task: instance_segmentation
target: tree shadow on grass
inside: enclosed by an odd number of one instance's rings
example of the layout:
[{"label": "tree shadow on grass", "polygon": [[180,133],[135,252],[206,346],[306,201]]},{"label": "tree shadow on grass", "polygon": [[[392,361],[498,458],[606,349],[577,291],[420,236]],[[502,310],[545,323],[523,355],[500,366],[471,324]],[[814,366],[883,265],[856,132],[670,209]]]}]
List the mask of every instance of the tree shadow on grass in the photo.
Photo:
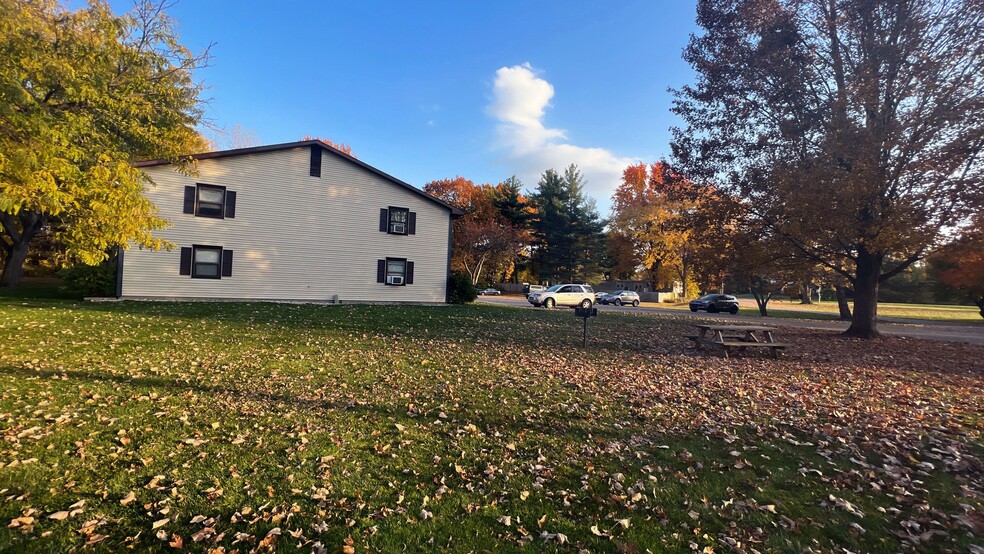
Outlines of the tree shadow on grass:
[{"label": "tree shadow on grass", "polygon": [[[209,333],[211,323],[222,324],[215,337],[229,336],[248,341],[254,333],[266,341],[283,337],[305,337],[315,341],[328,337],[355,342],[379,336],[411,341],[424,348],[445,348],[448,344],[461,343],[502,353],[506,357],[515,355],[553,360],[556,356],[608,365],[622,361],[631,364],[672,364],[675,359],[704,359],[717,365],[720,352],[696,353],[685,336],[695,321],[672,316],[625,314],[605,314],[588,322],[588,347],[581,347],[582,322],[569,310],[538,310],[480,305],[448,306],[384,305],[327,305],[260,302],[154,302],[60,303],[45,301],[38,308],[62,307],[73,312],[95,314],[94,321],[82,321],[78,325],[128,325],[133,318],[147,319],[145,338],[131,332],[129,336],[153,346],[155,324],[166,330],[176,325],[196,325],[196,332]],[[855,366],[867,359],[879,363],[891,362],[896,368],[933,374],[967,374],[967,360],[979,359],[979,347],[954,343],[938,349],[924,349],[923,343],[894,337],[858,343],[839,339],[834,333],[784,329],[778,340],[795,344],[777,361],[768,360],[768,352],[747,353],[728,363],[739,369],[746,359],[783,366],[809,364],[815,369],[830,365]],[[905,347],[906,356],[898,356],[900,347]],[[46,317],[57,312],[45,309]]]},{"label": "tree shadow on grass", "polygon": [[[109,383],[118,394],[125,386],[135,389],[166,390],[177,396],[190,392],[206,397],[229,401],[228,408],[254,403],[264,404],[266,409],[281,407],[285,410],[301,410],[312,415],[326,415],[336,411],[348,413],[363,421],[374,416],[388,422],[409,424],[414,422],[431,421],[434,417],[423,414],[412,416],[405,410],[380,402],[369,402],[355,399],[339,400],[300,396],[290,391],[276,392],[261,390],[257,387],[244,388],[232,386],[212,385],[181,379],[171,379],[159,377],[121,375],[102,371],[33,369],[6,365],[0,367],[0,378],[7,376],[13,379],[59,379],[66,375],[72,382]],[[628,432],[614,429],[600,421],[596,423],[581,415],[557,412],[537,422],[538,431],[549,434],[554,438],[575,444],[586,439],[588,434],[602,440],[625,438]],[[530,432],[530,423],[519,418],[511,418],[500,411],[490,410],[477,411],[468,409],[468,421],[487,431],[515,435]],[[445,425],[454,426],[465,422],[444,421]]]},{"label": "tree shadow on grass", "polygon": [[[90,312],[145,317],[157,317],[196,321],[214,321],[246,327],[269,326],[308,331],[331,331],[411,337],[415,340],[467,340],[497,343],[505,346],[530,347],[547,351],[551,349],[582,350],[582,320],[573,316],[573,310],[540,311],[483,305],[429,306],[399,305],[332,305],[261,302],[125,302],[82,303],[72,308]],[[660,316],[629,314],[608,314],[589,321],[587,354],[602,353],[617,356],[628,352],[642,354],[684,354],[689,343],[682,337],[688,325],[676,316]]]}]

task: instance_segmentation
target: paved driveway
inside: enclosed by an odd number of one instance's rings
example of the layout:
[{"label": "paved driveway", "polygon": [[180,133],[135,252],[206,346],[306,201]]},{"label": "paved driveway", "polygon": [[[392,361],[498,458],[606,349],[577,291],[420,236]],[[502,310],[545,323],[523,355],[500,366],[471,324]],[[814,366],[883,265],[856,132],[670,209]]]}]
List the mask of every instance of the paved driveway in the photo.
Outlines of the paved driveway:
[{"label": "paved driveway", "polygon": [[[682,317],[698,317],[702,319],[714,319],[757,323],[785,327],[838,331],[847,330],[848,322],[834,321],[779,318],[723,314],[708,314],[704,312],[693,313],[681,310],[644,306],[637,307],[625,306],[620,307],[597,305],[600,312],[628,312],[670,315]],[[878,329],[884,334],[923,339],[984,345],[984,326],[965,324],[949,324],[944,322],[926,321],[919,323],[898,323],[880,322]],[[522,297],[510,296],[491,297],[481,296],[477,301],[492,304],[536,309]]]}]

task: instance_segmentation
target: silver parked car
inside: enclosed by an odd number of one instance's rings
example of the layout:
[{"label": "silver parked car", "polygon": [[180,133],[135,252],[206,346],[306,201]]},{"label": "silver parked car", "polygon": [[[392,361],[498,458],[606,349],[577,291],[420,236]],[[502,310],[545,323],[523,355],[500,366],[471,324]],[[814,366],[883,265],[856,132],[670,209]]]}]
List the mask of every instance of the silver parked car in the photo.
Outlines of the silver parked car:
[{"label": "silver parked car", "polygon": [[629,305],[636,307],[640,305],[640,298],[639,294],[633,291],[623,290],[619,290],[608,294],[601,298],[600,302],[605,305],[612,304],[616,306]]},{"label": "silver parked car", "polygon": [[545,290],[531,293],[527,300],[534,306],[538,307],[542,306],[549,309],[558,306],[579,307],[588,308],[593,305],[595,296],[593,290],[589,285],[573,284],[561,284],[552,286]]}]

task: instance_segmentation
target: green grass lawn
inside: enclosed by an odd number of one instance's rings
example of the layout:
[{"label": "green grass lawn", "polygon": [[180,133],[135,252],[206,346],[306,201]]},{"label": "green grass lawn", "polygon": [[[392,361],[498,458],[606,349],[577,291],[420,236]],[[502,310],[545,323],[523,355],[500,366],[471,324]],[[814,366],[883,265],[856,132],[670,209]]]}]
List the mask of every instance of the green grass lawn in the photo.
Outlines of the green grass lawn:
[{"label": "green grass lawn", "polygon": [[[878,303],[878,313],[882,317],[938,321],[984,325],[984,318],[980,317],[979,309],[975,306],[889,303]],[[803,305],[796,301],[771,300],[768,305],[769,317],[805,319],[837,319],[839,314],[836,302],[826,301],[819,304]],[[748,299],[743,298],[741,314],[755,316],[759,313],[754,303],[748,304]],[[654,306],[685,310],[689,309],[687,302],[678,304],[653,304]]]},{"label": "green grass lawn", "polygon": [[984,348],[887,338],[872,344],[809,331],[783,331],[800,346],[778,361],[753,355],[738,360],[691,352],[682,336],[690,319],[606,313],[590,323],[591,345],[580,348],[580,324],[569,312],[513,309],[479,305],[456,307],[335,306],[211,303],[76,303],[60,299],[0,298],[0,519],[0,551],[136,550],[293,551],[562,551],[835,552],[966,551],[983,545],[982,382],[978,367]]}]

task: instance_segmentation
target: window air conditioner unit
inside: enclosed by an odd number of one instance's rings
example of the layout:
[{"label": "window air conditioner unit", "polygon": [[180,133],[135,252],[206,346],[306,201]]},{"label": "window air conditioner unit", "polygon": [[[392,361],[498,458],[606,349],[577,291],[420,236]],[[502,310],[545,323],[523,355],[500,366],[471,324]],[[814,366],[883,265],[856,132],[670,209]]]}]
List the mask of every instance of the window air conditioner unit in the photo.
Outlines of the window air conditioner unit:
[{"label": "window air conditioner unit", "polygon": [[391,232],[398,234],[406,234],[406,228],[405,224],[401,223],[395,223],[391,225]]},{"label": "window air conditioner unit", "polygon": [[387,281],[386,279],[387,284],[392,285],[404,285],[404,277],[397,275],[391,275],[387,277]]}]

